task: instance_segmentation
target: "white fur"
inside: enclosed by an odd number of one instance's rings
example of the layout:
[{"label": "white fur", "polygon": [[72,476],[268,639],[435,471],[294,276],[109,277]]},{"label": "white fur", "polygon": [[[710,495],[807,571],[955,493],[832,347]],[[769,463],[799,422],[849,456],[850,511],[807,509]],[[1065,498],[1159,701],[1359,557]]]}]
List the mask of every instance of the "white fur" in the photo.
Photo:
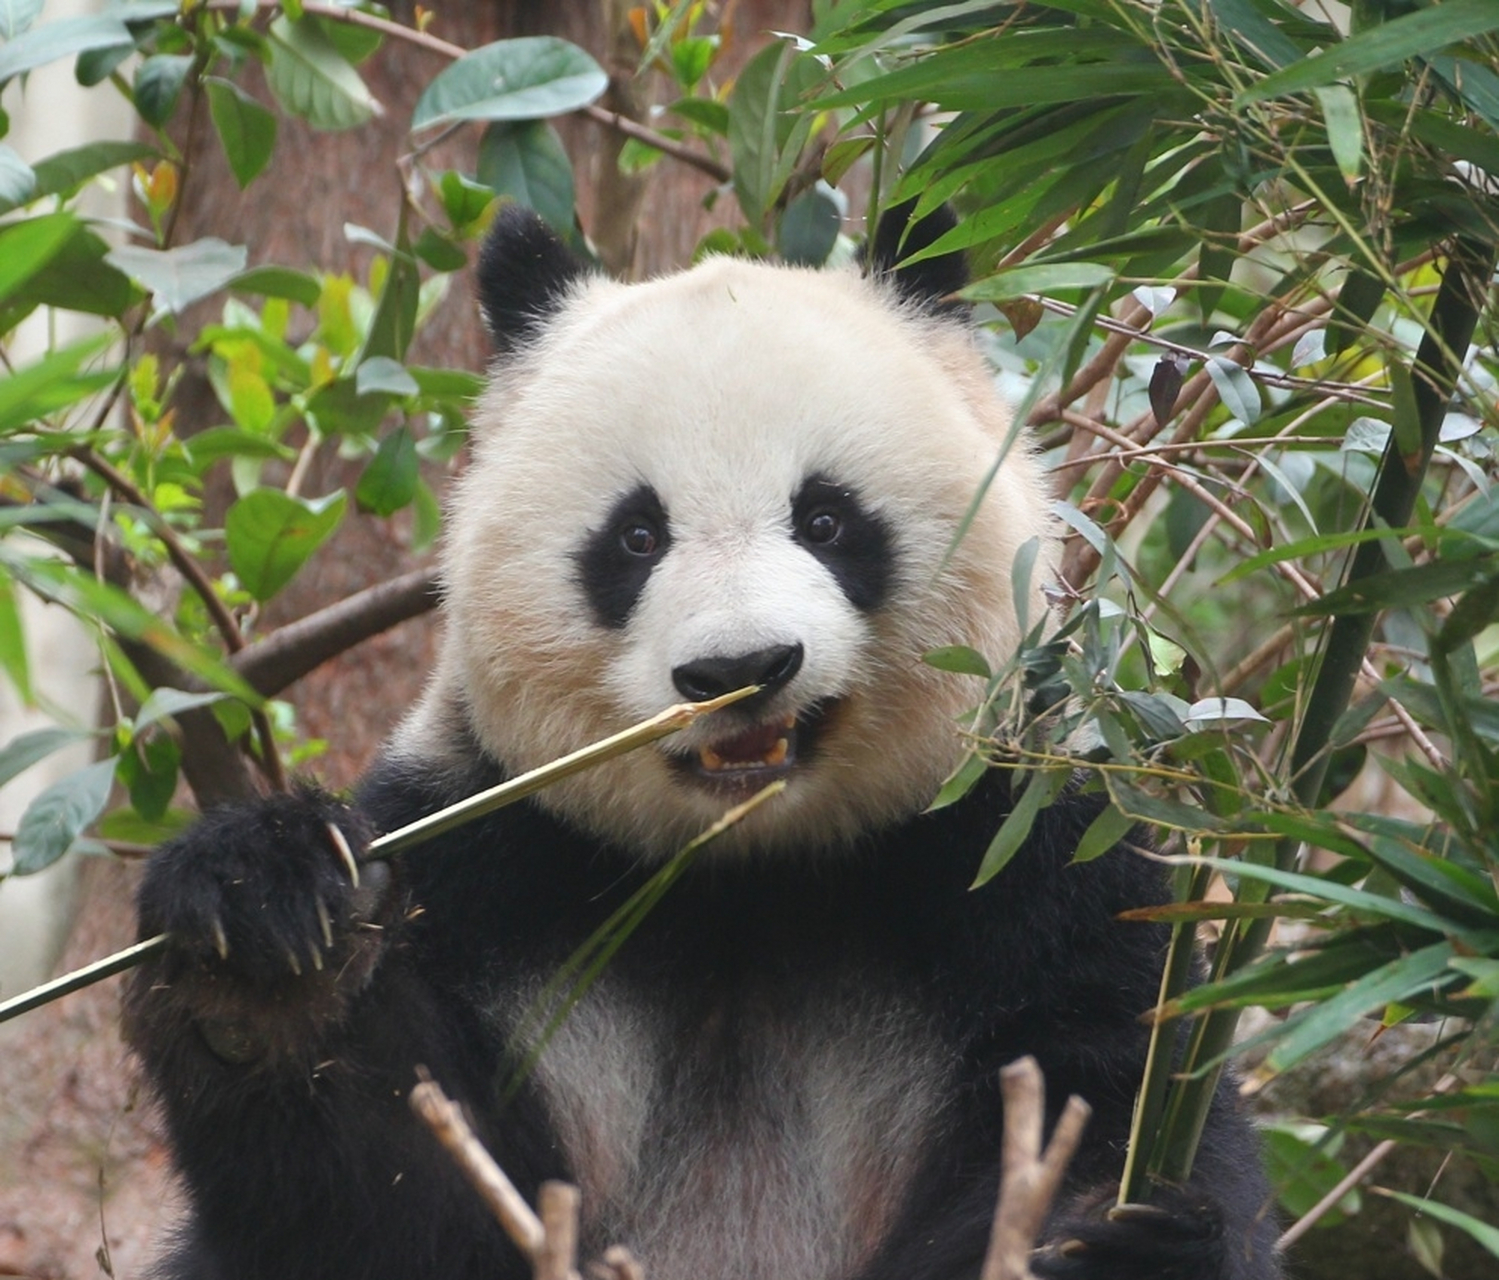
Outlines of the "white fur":
[{"label": "white fur", "polygon": [[[680,701],[670,671],[691,658],[801,642],[804,667],[769,712],[795,711],[829,695],[844,699],[815,760],[792,771],[786,793],[759,809],[718,846],[748,850],[831,847],[923,808],[963,750],[957,720],[978,696],[977,682],[932,671],[919,658],[933,647],[964,643],[1002,660],[1018,641],[1009,577],[1018,546],[1050,527],[1041,478],[1024,446],[1012,446],[965,538],[943,564],[965,513],[1007,439],[1009,422],[982,360],[961,328],[901,308],[878,286],[845,275],[713,259],[683,274],[632,287],[597,279],[581,288],[534,346],[498,366],[475,420],[475,455],[455,494],[445,553],[448,631],[433,685],[395,745],[429,760],[454,749],[444,714],[463,702],[486,750],[513,772],[532,768]],[[709,718],[663,749],[644,749],[546,791],[541,800],[589,831],[655,857],[672,852],[722,814],[723,797],[684,782],[668,768],[665,751],[695,748],[727,732]],[[893,533],[896,575],[884,606],[867,615],[852,607],[828,571],[790,538],[789,503],[805,479],[818,473],[854,487]],[[670,517],[672,544],[621,630],[596,625],[577,579],[576,550],[621,495],[643,483],[656,489]]]}]

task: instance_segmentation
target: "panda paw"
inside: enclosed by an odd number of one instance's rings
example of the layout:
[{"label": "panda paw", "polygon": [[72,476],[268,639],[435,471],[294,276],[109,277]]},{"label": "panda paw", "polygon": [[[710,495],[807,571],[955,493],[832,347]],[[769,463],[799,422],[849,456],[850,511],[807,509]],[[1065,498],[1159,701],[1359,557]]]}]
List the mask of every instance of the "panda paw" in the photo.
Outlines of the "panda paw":
[{"label": "panda paw", "polygon": [[1226,1274],[1222,1215],[1214,1202],[1187,1189],[1162,1190],[1155,1203],[1099,1206],[1054,1220],[1048,1232],[1052,1241],[1032,1254],[1031,1269],[1038,1280],[1217,1280]]},{"label": "panda paw", "polygon": [[390,879],[383,864],[358,862],[370,836],[363,816],[325,792],[305,787],[294,792],[243,805],[226,806],[205,816],[186,834],[163,846],[150,860],[138,898],[142,936],[168,932],[175,956],[258,985],[323,971],[346,960],[354,930],[377,913]]}]

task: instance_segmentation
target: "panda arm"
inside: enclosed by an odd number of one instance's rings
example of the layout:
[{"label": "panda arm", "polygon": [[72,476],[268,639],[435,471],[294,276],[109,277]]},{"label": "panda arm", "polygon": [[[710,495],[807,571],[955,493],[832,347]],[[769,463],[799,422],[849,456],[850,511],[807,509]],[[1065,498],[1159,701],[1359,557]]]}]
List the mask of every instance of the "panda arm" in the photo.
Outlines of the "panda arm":
[{"label": "panda arm", "polygon": [[126,998],[126,1029],[163,1108],[192,1213],[167,1275],[223,1278],[440,1275],[506,1277],[517,1272],[520,1261],[435,1141],[408,1109],[407,1096],[421,1066],[462,1099],[481,1098],[489,1062],[463,1001],[430,977],[411,919],[414,904],[401,882],[380,864],[364,864],[356,889],[327,831],[335,823],[358,850],[369,833],[363,816],[322,792],[308,790],[213,813],[152,858],[140,892],[141,933],[171,932],[172,946],[134,974]]}]

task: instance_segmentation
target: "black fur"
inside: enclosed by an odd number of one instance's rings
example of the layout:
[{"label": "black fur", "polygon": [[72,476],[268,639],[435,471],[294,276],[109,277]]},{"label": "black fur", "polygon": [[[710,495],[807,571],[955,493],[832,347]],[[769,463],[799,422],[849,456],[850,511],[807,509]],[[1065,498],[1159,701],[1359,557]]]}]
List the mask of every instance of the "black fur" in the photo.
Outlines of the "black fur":
[{"label": "black fur", "polygon": [[[804,481],[792,503],[792,537],[828,569],[851,604],[865,612],[874,611],[885,601],[895,569],[892,539],[884,521],[866,507],[855,490],[819,474]],[[836,532],[830,537],[820,537],[814,519],[831,516]]]},{"label": "black fur", "polygon": [[934,315],[944,318],[961,319],[967,316],[969,306],[955,295],[970,282],[966,258],[962,252],[947,252],[913,262],[906,261],[930,247],[959,224],[951,207],[942,204],[914,223],[910,221],[917,202],[913,199],[891,207],[879,219],[874,237],[868,247],[868,263],[876,278],[888,280],[902,297]]},{"label": "black fur", "polygon": [[[596,621],[607,629],[619,629],[625,625],[656,564],[662,559],[672,545],[669,517],[653,487],[642,484],[617,500],[600,528],[590,531],[576,555],[578,578]],[[649,533],[649,538],[639,539],[640,533]]]},{"label": "black fur", "polygon": [[[386,765],[364,784],[357,818],[315,793],[213,818],[159,854],[141,892],[143,930],[172,927],[177,947],[133,976],[127,1003],[129,1033],[162,1100],[192,1205],[191,1225],[163,1275],[228,1280],[384,1279],[508,1280],[527,1269],[405,1105],[420,1066],[467,1105],[487,1143],[528,1196],[542,1179],[567,1176],[550,1118],[527,1087],[502,1106],[496,1095],[516,1063],[481,1017],[473,993],[521,963],[564,960],[645,878],[637,860],[579,835],[527,801],[410,852],[378,902],[349,907],[324,971],[300,978],[273,963],[283,944],[317,941],[297,898],[339,874],[324,823],[390,830],[495,779],[482,765],[470,777],[439,779]],[[1150,862],[1122,850],[1082,866],[1070,855],[1095,808],[1069,799],[1043,813],[1025,850],[980,892],[968,891],[979,858],[1008,805],[1006,778],[995,772],[959,805],[914,819],[841,859],[790,857],[693,866],[611,961],[610,978],[664,1011],[719,1071],[723,1105],[733,1107],[737,1033],[754,1036],[760,1007],[791,1019],[807,977],[841,966],[906,993],[940,1025],[942,1046],[961,1064],[943,1130],[883,1248],[857,1274],[858,1280],[957,1280],[978,1274],[998,1182],[1001,1118],[997,1069],[1026,1052],[1040,1060],[1053,1113],[1070,1092],[1087,1098],[1095,1112],[1047,1241],[1087,1247],[1038,1257],[1038,1275],[1087,1279],[1265,1280],[1278,1274],[1253,1136],[1226,1096],[1211,1116],[1194,1185],[1167,1198],[1162,1221],[1112,1221],[1101,1212],[1118,1171],[1147,1036],[1138,1015],[1153,1003],[1165,937],[1158,927],[1117,922],[1119,911],[1166,898],[1162,876]],[[211,920],[222,919],[231,942],[227,962],[217,959]],[[703,1042],[714,1012],[729,1014],[720,1046]],[[222,1039],[250,1051],[215,1055]]]},{"label": "black fur", "polygon": [[531,209],[515,202],[501,206],[484,241],[477,267],[477,290],[483,317],[498,351],[510,354],[535,338],[576,285],[592,272]]}]

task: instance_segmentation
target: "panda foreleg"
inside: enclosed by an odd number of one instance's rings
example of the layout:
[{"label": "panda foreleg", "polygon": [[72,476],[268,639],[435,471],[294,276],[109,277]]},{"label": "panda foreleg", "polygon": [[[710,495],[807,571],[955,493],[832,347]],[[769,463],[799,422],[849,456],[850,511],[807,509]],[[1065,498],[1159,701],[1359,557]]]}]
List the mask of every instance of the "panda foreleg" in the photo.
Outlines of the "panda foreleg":
[{"label": "panda foreleg", "polygon": [[369,833],[362,816],[322,792],[306,791],[215,812],[152,858],[139,895],[142,934],[171,933],[171,946],[134,973],[126,995],[125,1028],[161,1103],[190,1206],[189,1222],[163,1274],[220,1280],[310,1280],[332,1276],[506,1276],[517,1262],[436,1143],[410,1112],[405,1098],[422,1064],[460,1096],[476,1097],[470,1047],[454,1009],[416,971],[403,944],[405,900],[385,866],[365,864],[357,887],[328,827],[336,824],[357,853]]}]

